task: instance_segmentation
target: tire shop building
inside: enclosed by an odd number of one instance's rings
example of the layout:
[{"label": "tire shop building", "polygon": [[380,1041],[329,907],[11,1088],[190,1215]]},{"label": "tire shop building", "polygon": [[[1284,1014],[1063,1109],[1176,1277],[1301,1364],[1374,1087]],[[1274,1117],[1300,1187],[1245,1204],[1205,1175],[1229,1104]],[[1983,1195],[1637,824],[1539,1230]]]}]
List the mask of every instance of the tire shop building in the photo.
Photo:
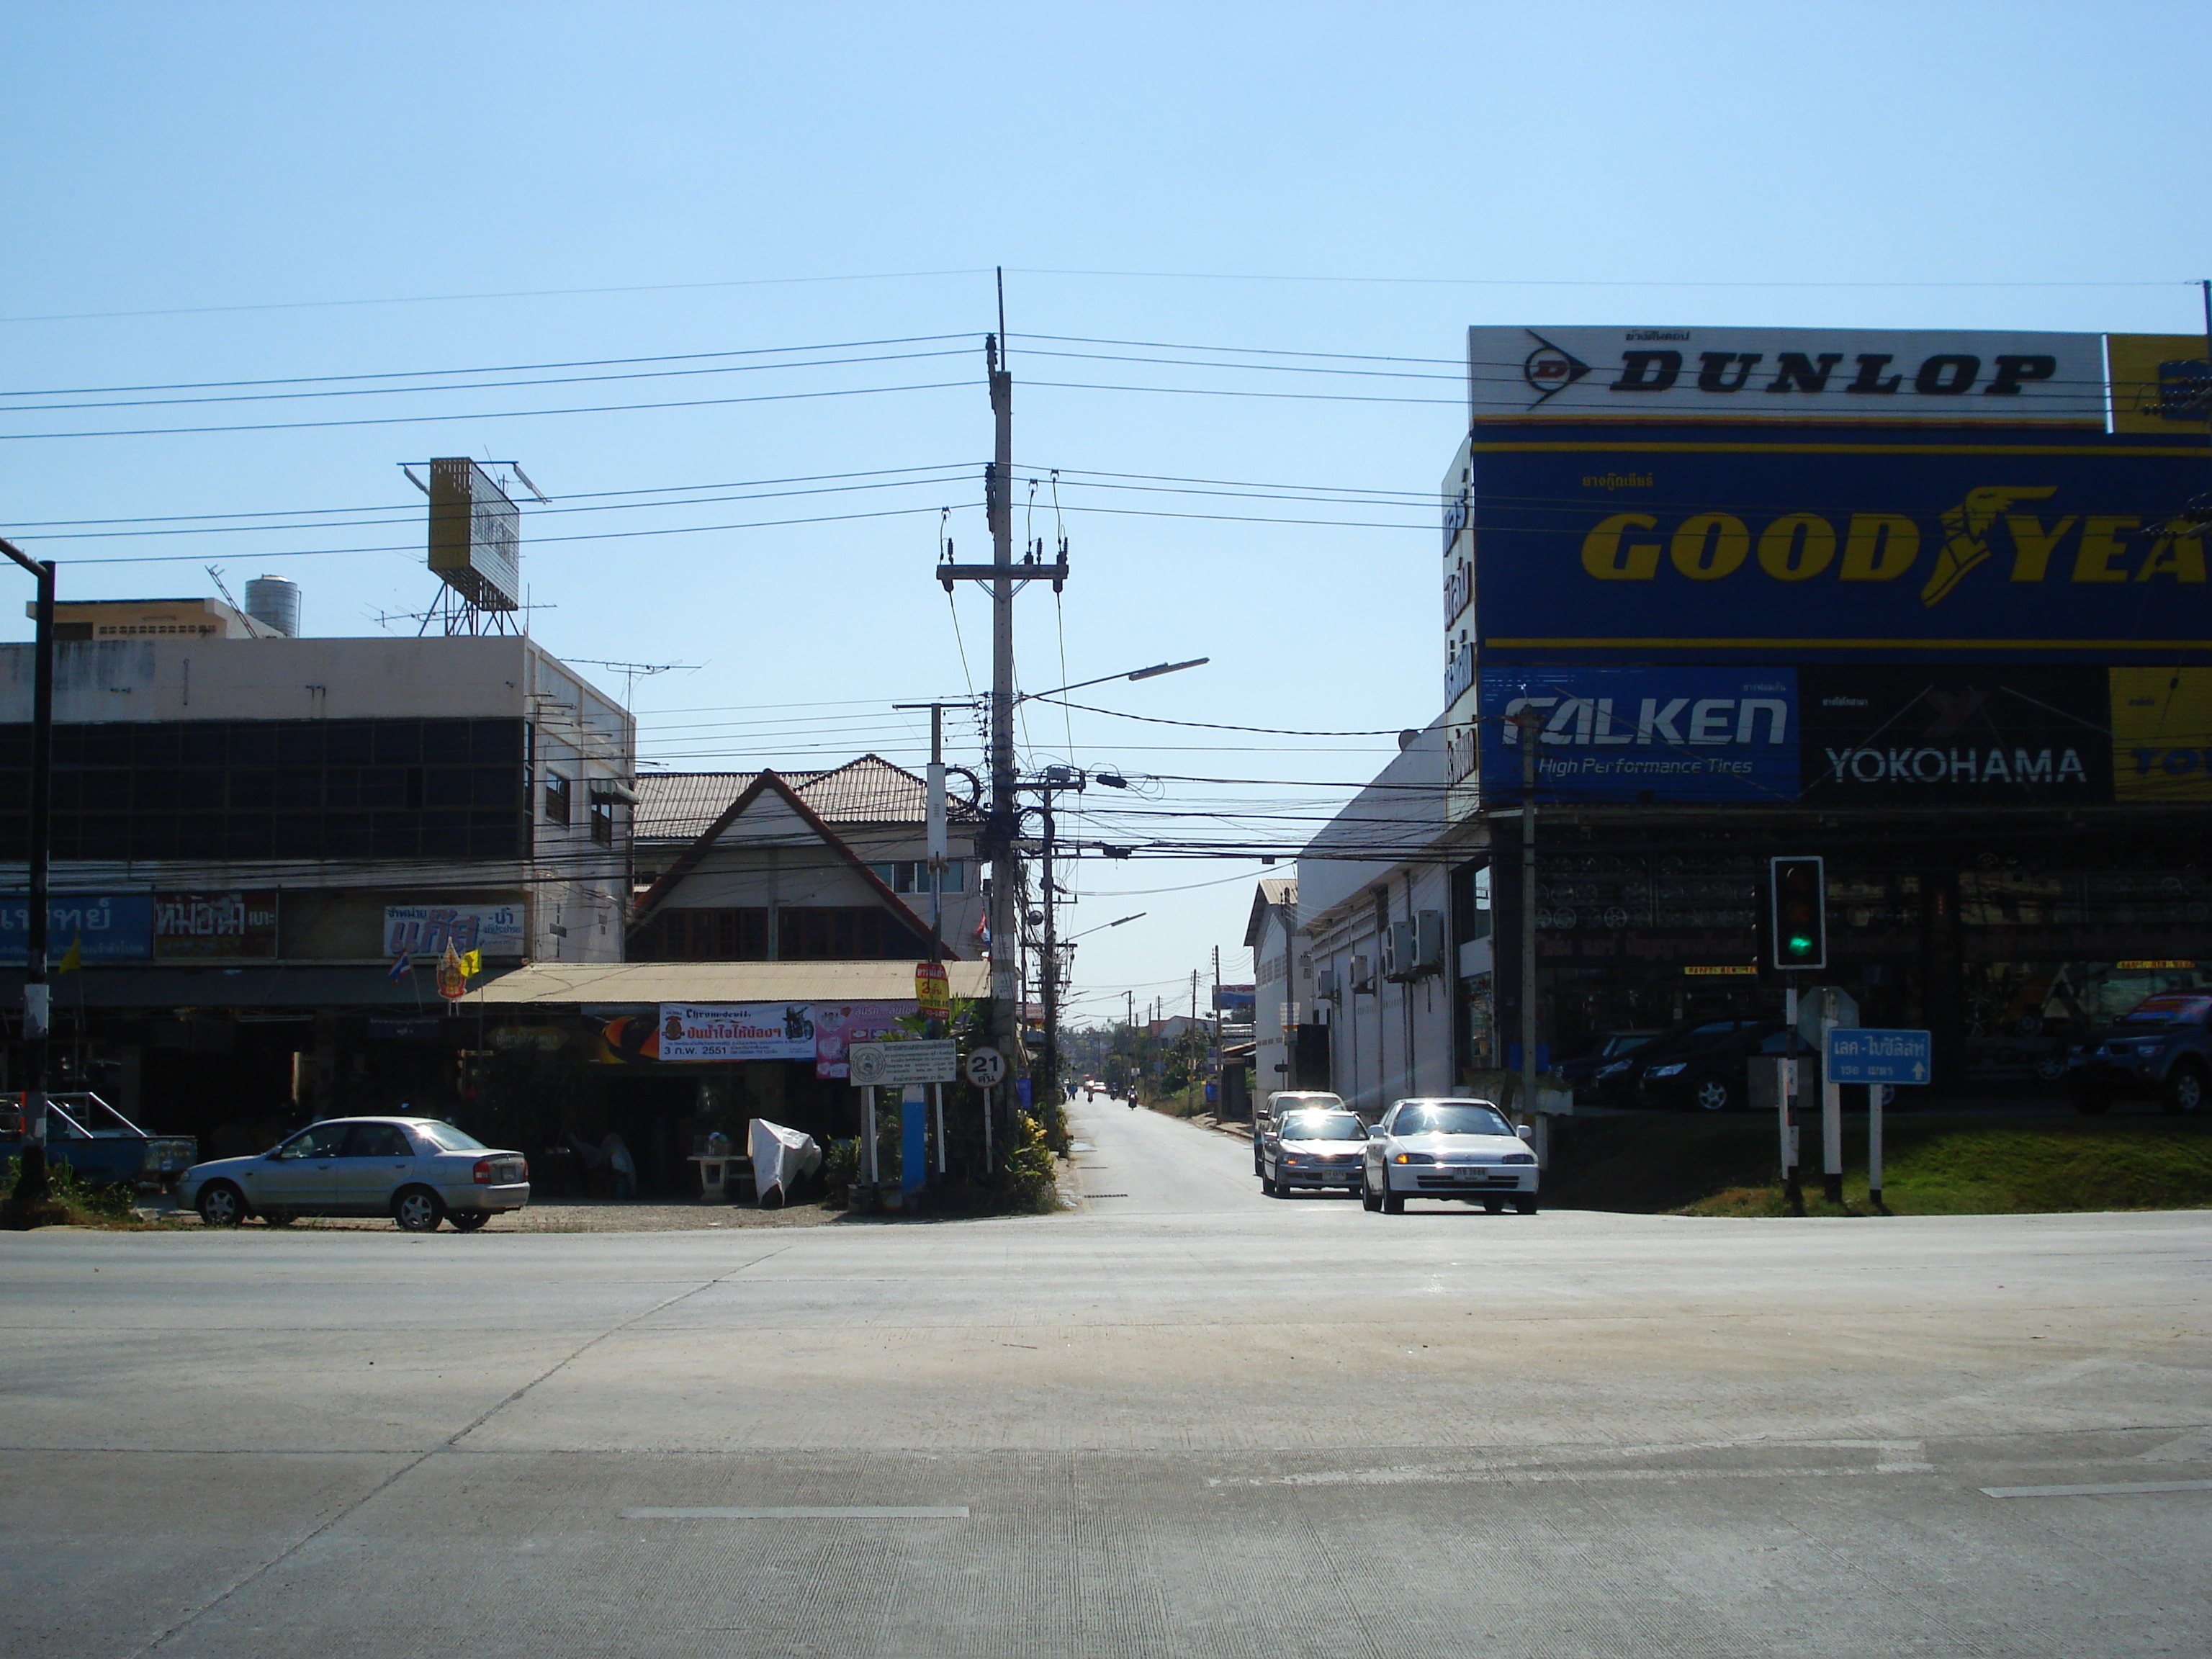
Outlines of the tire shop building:
[{"label": "tire shop building", "polygon": [[[1470,431],[1444,481],[1445,817],[1496,852],[1494,954],[1455,978],[1454,1059],[1459,1073],[1510,1062],[1492,1032],[1518,1030],[1520,930],[1536,930],[1539,1033],[1554,1054],[1578,1053],[1602,1033],[1725,1012],[1779,1015],[1784,983],[1763,960],[1760,915],[1769,857],[1819,854],[1827,860],[1829,969],[1814,977],[1850,991],[1867,1024],[1930,1028],[1939,1086],[2018,1091],[2056,1083],[2069,1041],[2157,989],[2212,983],[2212,613],[2206,585],[2207,356],[2203,337],[1577,327],[1469,331]],[[1537,908],[1519,905],[1525,731],[1535,737]],[[1476,853],[1452,877],[1470,890],[1490,853]]]}]

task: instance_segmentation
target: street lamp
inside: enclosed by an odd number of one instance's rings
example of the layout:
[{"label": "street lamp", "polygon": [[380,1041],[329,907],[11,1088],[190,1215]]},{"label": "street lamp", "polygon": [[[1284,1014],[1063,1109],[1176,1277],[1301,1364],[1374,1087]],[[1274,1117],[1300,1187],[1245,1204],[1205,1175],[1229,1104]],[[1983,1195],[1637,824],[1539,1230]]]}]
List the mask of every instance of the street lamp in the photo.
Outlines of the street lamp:
[{"label": "street lamp", "polygon": [[1015,701],[1020,702],[1057,695],[1066,690],[1084,688],[1116,679],[1140,681],[1205,665],[1210,662],[1209,656],[1179,662],[1158,664],[1135,671],[1106,675],[1042,691],[1020,694]]}]

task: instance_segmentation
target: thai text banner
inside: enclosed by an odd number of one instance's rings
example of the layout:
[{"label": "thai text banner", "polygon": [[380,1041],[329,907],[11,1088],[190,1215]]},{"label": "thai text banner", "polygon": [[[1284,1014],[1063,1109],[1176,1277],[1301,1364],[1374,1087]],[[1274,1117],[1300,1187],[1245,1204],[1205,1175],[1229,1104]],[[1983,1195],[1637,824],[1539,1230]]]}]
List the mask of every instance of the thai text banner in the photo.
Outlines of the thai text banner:
[{"label": "thai text banner", "polygon": [[[143,892],[118,894],[49,895],[47,954],[50,963],[58,963],[75,944],[84,963],[148,959],[152,954],[154,895]],[[30,909],[27,894],[0,896],[0,961],[19,968],[27,958]]]},{"label": "thai text banner", "polygon": [[471,905],[386,907],[384,912],[385,954],[393,957],[406,951],[417,957],[441,957],[448,944],[460,955],[475,950],[491,956],[520,956],[525,951],[523,911],[520,905],[470,906]]},{"label": "thai text banner", "polygon": [[1952,660],[1981,651],[1999,660],[2212,659],[2203,530],[2177,519],[2203,485],[2206,457],[2199,447],[2157,453],[2124,439],[2030,447],[1893,444],[1742,447],[1668,437],[1645,444],[1632,474],[1595,447],[1523,441],[1541,428],[1524,428],[1477,453],[1475,621],[1485,660],[1531,660],[1567,651],[1607,653],[1696,653],[1701,660],[1785,661],[1802,652],[1830,660]]},{"label": "thai text banner", "polygon": [[1485,669],[1480,674],[1480,755],[1483,797],[1494,805],[1517,798],[1522,787],[1524,731],[1516,718],[1533,710],[1545,720],[1536,750],[1539,800],[1794,803],[1799,792],[1798,676],[1790,669],[1546,667]]},{"label": "thai text banner", "polygon": [[1678,421],[2067,425],[2104,430],[2107,418],[2103,336],[2078,333],[1642,327],[1470,327],[1468,344],[1470,412],[1473,421]]},{"label": "thai text banner", "polygon": [[817,1035],[811,1005],[773,1003],[748,1005],[659,1005],[659,1058],[665,1061],[704,1060],[815,1060],[817,1054]]}]

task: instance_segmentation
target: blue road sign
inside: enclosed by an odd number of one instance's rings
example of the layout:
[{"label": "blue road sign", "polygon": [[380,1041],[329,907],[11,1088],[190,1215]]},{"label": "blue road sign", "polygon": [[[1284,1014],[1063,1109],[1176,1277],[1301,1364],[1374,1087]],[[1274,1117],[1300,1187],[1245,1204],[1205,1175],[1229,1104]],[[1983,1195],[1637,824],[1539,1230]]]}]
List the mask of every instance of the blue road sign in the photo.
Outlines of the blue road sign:
[{"label": "blue road sign", "polygon": [[1930,1036],[1927,1030],[1870,1028],[1836,1028],[1828,1031],[1825,1064],[1827,1079],[1840,1084],[1926,1085],[1932,1071]]}]

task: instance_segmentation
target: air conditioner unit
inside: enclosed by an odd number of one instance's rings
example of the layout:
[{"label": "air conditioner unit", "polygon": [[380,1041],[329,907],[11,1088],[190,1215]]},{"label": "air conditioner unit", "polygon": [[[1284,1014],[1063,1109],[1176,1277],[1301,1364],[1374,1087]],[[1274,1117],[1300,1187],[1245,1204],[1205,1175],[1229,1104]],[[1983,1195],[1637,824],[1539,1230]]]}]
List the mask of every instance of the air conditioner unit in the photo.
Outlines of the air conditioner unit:
[{"label": "air conditioner unit", "polygon": [[1370,958],[1363,955],[1355,955],[1351,959],[1349,974],[1352,991],[1355,994],[1372,994],[1376,987]]},{"label": "air conditioner unit", "polygon": [[1393,981],[1402,981],[1413,977],[1414,939],[1412,922],[1401,921],[1389,924],[1381,933],[1382,976]]},{"label": "air conditioner unit", "polygon": [[1421,910],[1415,915],[1413,968],[1415,974],[1425,975],[1443,973],[1445,962],[1445,933],[1443,912],[1436,910]]},{"label": "air conditioner unit", "polygon": [[1338,976],[1334,966],[1324,966],[1316,970],[1316,995],[1318,1000],[1334,1002],[1339,999]]}]

